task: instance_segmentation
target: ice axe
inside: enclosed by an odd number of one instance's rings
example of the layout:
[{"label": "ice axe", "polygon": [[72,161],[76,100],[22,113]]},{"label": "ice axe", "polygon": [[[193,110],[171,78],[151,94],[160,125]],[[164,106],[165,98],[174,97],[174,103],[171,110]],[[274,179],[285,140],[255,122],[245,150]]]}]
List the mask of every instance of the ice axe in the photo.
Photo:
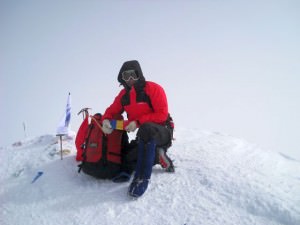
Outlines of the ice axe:
[{"label": "ice axe", "polygon": [[83,117],[83,121],[85,117],[89,116],[88,110],[92,109],[90,108],[82,108],[78,113],[77,115],[80,115],[82,112]]},{"label": "ice axe", "polygon": [[[86,116],[87,117],[88,116],[93,120],[99,128],[103,131],[103,129],[101,125],[102,124],[99,124],[97,120],[91,115],[89,116],[88,109],[89,110],[92,108],[84,108],[80,110],[77,115],[79,115],[81,112],[83,115],[83,120]],[[84,117],[84,113],[85,115],[85,117]]]}]

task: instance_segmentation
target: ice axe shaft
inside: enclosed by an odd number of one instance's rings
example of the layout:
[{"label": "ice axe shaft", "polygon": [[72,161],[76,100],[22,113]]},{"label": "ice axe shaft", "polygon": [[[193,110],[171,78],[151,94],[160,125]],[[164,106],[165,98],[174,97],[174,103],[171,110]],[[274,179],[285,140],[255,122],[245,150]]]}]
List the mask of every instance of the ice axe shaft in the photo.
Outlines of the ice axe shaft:
[{"label": "ice axe shaft", "polygon": [[99,124],[97,120],[92,116],[90,116],[90,117],[102,131],[103,133],[103,129],[101,125],[102,124]]}]

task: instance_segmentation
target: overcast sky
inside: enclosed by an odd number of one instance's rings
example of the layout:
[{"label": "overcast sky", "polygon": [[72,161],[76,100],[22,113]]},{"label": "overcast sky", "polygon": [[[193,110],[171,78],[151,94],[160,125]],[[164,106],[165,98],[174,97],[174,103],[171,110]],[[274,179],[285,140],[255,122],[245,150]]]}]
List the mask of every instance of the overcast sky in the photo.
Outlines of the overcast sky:
[{"label": "overcast sky", "polygon": [[72,128],[76,131],[82,119],[76,113],[83,107],[93,107],[93,113],[103,112],[120,90],[117,80],[117,75],[123,62],[134,58],[140,62],[146,79],[157,82],[164,87],[168,97],[170,111],[174,118],[177,128],[196,128],[228,134],[243,138],[266,149],[284,153],[300,160],[300,119],[299,91],[300,77],[300,1],[283,0],[225,1],[218,0],[180,1],[78,1],[6,1],[0,0],[0,87],[1,93],[0,121],[1,127],[0,146],[4,146],[24,138],[23,123],[25,123],[27,136],[35,136],[49,133],[54,134],[65,109],[68,92],[72,94]]}]

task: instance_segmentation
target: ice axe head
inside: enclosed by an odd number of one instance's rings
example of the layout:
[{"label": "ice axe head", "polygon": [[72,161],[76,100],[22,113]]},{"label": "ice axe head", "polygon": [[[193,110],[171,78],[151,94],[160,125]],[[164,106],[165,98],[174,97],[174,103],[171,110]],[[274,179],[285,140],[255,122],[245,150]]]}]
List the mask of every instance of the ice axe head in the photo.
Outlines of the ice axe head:
[{"label": "ice axe head", "polygon": [[83,115],[83,119],[89,116],[88,110],[92,109],[90,108],[83,108],[78,112],[77,116],[78,115],[82,113]]}]

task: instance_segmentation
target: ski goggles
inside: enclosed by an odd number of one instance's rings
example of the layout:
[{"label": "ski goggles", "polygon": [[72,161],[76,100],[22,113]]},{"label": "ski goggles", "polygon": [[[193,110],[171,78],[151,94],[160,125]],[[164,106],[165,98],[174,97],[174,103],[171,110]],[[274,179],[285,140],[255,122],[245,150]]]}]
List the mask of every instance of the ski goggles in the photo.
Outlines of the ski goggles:
[{"label": "ski goggles", "polygon": [[137,79],[138,81],[139,77],[136,73],[135,70],[125,70],[127,71],[123,71],[122,74],[122,79],[126,82],[127,82],[131,79],[130,78],[136,81]]}]

